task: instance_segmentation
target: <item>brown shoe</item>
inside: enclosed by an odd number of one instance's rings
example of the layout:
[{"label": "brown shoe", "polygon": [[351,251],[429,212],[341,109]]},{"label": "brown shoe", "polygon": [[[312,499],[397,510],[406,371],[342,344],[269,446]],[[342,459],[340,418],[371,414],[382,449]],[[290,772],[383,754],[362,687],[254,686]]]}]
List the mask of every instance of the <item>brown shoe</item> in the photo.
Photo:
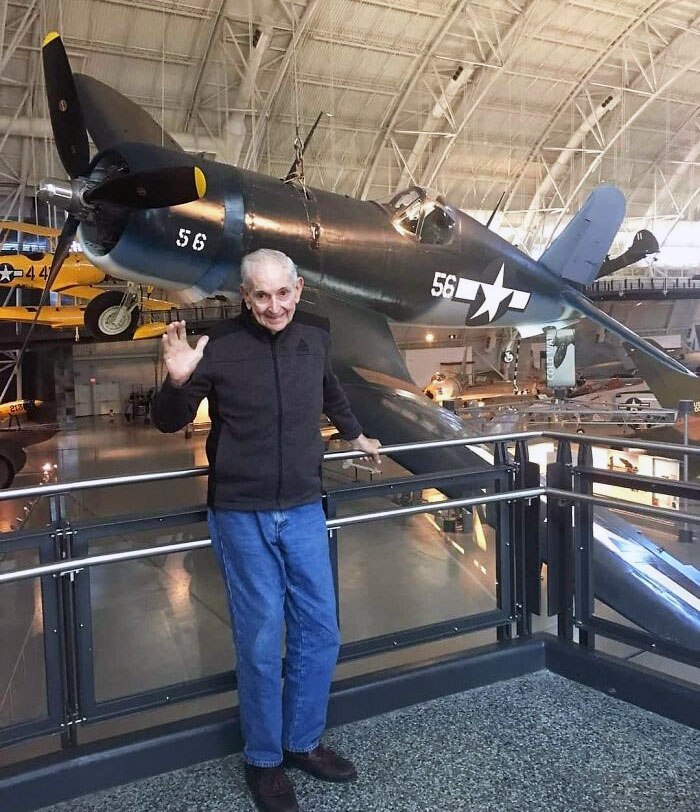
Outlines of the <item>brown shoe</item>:
[{"label": "brown shoe", "polygon": [[285,750],[283,763],[285,767],[295,767],[319,779],[334,782],[347,782],[355,780],[357,776],[356,768],[351,761],[340,756],[330,749],[320,745],[308,753],[298,753]]},{"label": "brown shoe", "polygon": [[281,766],[271,767],[261,767],[244,763],[244,770],[246,783],[257,808],[261,812],[298,812],[298,806],[293,787]]}]

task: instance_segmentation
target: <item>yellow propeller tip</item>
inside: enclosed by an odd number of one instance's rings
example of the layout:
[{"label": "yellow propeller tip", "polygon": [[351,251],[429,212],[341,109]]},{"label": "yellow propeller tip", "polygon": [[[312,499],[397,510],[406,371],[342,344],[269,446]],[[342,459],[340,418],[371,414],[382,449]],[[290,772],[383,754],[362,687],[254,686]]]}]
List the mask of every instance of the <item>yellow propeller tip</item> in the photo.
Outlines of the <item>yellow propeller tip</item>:
[{"label": "yellow propeller tip", "polygon": [[53,31],[48,33],[44,39],[42,44],[42,48],[47,46],[51,42],[56,39],[60,37],[59,33],[57,31]]},{"label": "yellow propeller tip", "polygon": [[206,179],[204,174],[202,170],[195,166],[194,171],[196,188],[199,199],[205,196],[206,192]]}]

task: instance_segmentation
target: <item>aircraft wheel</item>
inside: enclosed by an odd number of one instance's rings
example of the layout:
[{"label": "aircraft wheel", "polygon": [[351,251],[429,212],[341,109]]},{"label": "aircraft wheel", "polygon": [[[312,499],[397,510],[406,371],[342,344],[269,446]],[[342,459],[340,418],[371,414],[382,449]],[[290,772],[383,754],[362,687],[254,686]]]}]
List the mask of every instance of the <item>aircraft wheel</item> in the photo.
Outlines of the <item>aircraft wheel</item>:
[{"label": "aircraft wheel", "polygon": [[124,295],[117,291],[108,291],[99,295],[89,303],[85,311],[84,322],[94,337],[106,341],[128,340],[132,338],[138,325],[139,308],[135,306],[124,305]]},{"label": "aircraft wheel", "polygon": [[11,462],[6,457],[0,456],[0,489],[8,488],[11,486],[15,476],[15,469]]}]

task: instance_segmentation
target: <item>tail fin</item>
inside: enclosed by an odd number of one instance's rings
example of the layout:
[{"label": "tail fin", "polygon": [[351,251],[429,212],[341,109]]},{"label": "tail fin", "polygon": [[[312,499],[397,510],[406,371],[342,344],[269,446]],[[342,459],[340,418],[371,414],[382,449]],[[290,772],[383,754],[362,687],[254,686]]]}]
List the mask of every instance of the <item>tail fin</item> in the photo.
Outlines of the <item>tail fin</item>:
[{"label": "tail fin", "polygon": [[625,343],[625,349],[636,366],[639,373],[645,380],[663,408],[677,409],[679,400],[691,400],[700,407],[700,379],[689,372],[685,374],[680,371],[671,369],[658,362],[645,353]]},{"label": "tail fin", "polygon": [[588,285],[595,279],[602,264],[619,229],[625,214],[625,198],[620,190],[612,186],[600,186],[591,192],[583,206],[572,219],[563,231],[541,257],[539,261],[552,272],[571,282],[582,285]]}]

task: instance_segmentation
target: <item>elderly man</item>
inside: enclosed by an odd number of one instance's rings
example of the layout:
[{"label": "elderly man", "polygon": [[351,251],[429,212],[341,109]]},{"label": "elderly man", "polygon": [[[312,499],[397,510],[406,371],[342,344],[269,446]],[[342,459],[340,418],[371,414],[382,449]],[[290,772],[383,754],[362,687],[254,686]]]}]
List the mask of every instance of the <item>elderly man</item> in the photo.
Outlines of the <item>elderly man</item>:
[{"label": "elderly man", "polygon": [[[184,322],[170,324],[162,341],[168,376],[153,405],[153,418],[160,431],[175,432],[191,421],[202,398],[208,397],[212,428],[206,445],[210,468],[208,486],[209,524],[213,547],[225,578],[236,648],[240,715],[244,740],[245,778],[258,809],[267,812],[294,812],[298,809],[293,787],[282,766],[296,767],[326,781],[348,781],[357,777],[353,764],[319,743],[325,726],[328,695],[339,646],[335,599],[324,515],[320,504],[322,449],[318,418],[324,411],[347,440],[379,462],[379,441],[366,438],[331,367],[329,324],[324,319],[296,310],[304,284],[292,261],[283,253],[263,248],[243,258],[241,265],[242,315],[218,326],[193,348],[187,343]],[[282,688],[281,639],[286,622],[286,676]]]}]

